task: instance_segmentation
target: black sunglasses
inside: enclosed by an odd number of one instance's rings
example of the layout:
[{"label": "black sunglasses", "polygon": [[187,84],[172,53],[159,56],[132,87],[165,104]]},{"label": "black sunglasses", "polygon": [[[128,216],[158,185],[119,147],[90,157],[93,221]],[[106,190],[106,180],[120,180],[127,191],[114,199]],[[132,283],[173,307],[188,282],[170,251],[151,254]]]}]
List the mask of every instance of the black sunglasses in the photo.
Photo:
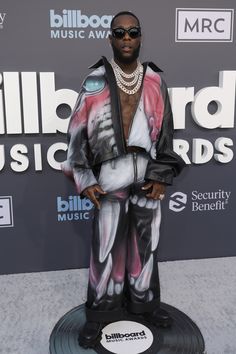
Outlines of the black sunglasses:
[{"label": "black sunglasses", "polygon": [[137,38],[141,36],[141,28],[139,27],[133,27],[128,29],[122,28],[118,28],[112,29],[112,36],[117,39],[121,39],[124,38],[126,33],[128,33],[129,37],[133,39]]}]

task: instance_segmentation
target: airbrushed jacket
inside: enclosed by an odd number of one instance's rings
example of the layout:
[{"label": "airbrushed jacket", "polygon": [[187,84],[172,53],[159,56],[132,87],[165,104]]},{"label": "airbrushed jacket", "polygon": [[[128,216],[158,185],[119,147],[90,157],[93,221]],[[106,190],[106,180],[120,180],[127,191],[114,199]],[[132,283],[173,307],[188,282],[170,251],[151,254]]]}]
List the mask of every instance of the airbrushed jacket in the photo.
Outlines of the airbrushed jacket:
[{"label": "airbrushed jacket", "polygon": [[[81,193],[84,189],[97,183],[97,172],[101,163],[121,156],[127,154],[127,144],[124,135],[119,95],[115,77],[111,65],[104,56],[96,64],[92,66],[93,70],[84,81],[77,100],[68,128],[68,148],[67,159],[62,165],[62,169],[66,175],[74,179],[78,192]],[[142,146],[150,156],[146,171],[145,179],[157,181],[167,184],[172,184],[173,177],[177,176],[180,172],[184,165],[183,161],[173,150],[173,118],[166,85],[159,73],[161,70],[150,62],[143,63],[144,69],[143,80],[141,90],[141,98],[136,111],[144,115],[144,119],[147,123],[149,138],[149,145]],[[139,142],[134,145],[139,146]]]}]

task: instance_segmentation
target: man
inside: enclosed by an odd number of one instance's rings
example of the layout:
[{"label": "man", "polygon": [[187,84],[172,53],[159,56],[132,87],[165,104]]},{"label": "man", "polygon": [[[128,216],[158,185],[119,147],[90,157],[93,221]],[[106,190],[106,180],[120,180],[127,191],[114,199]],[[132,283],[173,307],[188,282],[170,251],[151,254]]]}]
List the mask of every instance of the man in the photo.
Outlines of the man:
[{"label": "man", "polygon": [[172,150],[173,126],[172,115],[166,86],[159,74],[160,70],[152,63],[141,64],[138,59],[141,42],[141,30],[138,18],[130,12],[121,12],[114,17],[111,23],[110,43],[113,49],[114,59],[109,63],[105,57],[92,67],[94,71],[84,80],[68,130],[69,143],[67,164],[64,165],[64,172],[68,175],[72,173],[78,192],[92,201],[95,206],[88,292],[86,307],[87,320],[79,336],[80,345],[87,347],[94,347],[101,336],[102,326],[106,323],[121,319],[124,310],[134,314],[158,326],[167,326],[171,324],[171,319],[165,311],[160,309],[160,292],[157,259],[157,249],[161,216],[160,202],[164,197],[166,185],[170,185],[174,176],[178,175],[183,166],[183,160]]}]

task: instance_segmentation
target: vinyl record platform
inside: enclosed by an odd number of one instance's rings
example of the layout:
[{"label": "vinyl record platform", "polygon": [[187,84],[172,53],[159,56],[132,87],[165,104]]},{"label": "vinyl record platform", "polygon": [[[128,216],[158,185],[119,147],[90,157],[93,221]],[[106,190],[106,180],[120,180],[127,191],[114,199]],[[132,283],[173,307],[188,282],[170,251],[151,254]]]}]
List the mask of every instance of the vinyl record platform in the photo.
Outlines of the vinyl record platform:
[{"label": "vinyl record platform", "polygon": [[167,310],[173,319],[173,323],[171,327],[167,328],[157,328],[145,321],[142,321],[136,316],[125,314],[123,319],[119,321],[104,325],[102,338],[99,344],[93,349],[85,349],[79,346],[78,339],[79,332],[85,321],[85,316],[84,305],[81,305],[71,310],[62,317],[55,326],[50,337],[50,354],[144,354],[205,354],[205,346],[203,337],[197,325],[184,313],[172,306],[161,303],[161,308]]}]

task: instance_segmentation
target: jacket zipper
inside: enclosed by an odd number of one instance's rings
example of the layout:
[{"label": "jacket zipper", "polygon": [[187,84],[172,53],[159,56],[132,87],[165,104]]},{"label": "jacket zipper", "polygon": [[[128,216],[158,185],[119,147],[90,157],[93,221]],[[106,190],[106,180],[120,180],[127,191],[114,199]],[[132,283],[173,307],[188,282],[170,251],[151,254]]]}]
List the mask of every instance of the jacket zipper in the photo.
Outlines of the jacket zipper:
[{"label": "jacket zipper", "polygon": [[134,183],[138,182],[137,181],[137,154],[135,151],[133,154],[132,152],[133,160],[134,174]]}]

